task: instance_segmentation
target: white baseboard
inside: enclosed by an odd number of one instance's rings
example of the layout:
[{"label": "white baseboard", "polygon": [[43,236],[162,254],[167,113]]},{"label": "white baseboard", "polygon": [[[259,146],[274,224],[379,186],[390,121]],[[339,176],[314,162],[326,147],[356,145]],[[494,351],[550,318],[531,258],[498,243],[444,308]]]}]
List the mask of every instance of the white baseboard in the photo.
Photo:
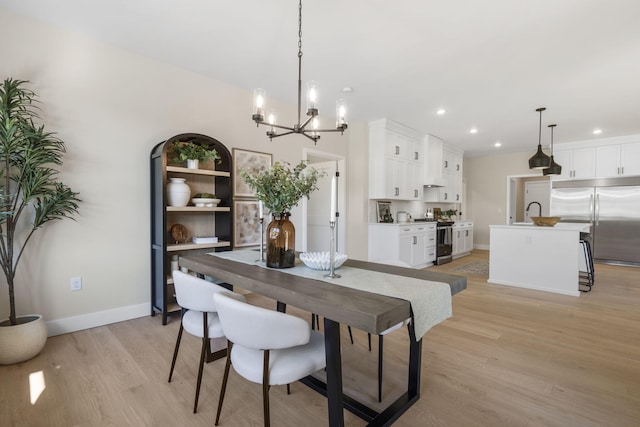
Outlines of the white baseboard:
[{"label": "white baseboard", "polygon": [[48,330],[48,336],[54,336],[105,325],[150,315],[150,303],[148,303],[134,305],[96,312],[54,320],[46,322]]},{"label": "white baseboard", "polygon": [[490,245],[486,245],[476,244],[474,245],[474,249],[483,250],[488,250],[490,249]]}]

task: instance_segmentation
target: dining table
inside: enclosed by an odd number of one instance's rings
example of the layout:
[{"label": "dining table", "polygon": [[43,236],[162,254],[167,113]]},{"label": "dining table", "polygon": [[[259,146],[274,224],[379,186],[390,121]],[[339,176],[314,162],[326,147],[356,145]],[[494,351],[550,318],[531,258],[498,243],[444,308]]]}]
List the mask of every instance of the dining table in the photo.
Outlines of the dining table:
[{"label": "dining table", "polygon": [[[328,426],[344,426],[344,408],[366,421],[369,426],[390,425],[420,399],[420,384],[423,336],[429,328],[451,316],[451,296],[466,289],[466,277],[449,274],[349,259],[337,271],[342,278],[325,277],[327,272],[309,270],[297,258],[295,269],[267,269],[264,263],[255,259],[257,252],[247,249],[213,253],[182,256],[178,259],[180,267],[241,289],[259,294],[275,300],[279,311],[285,311],[287,304],[323,317],[326,361],[326,382],[312,375],[300,381],[328,398]],[[407,319],[410,337],[407,388],[400,396],[383,410],[377,410],[343,393],[340,323],[376,335]],[[410,288],[407,298],[398,297]],[[382,283],[377,289],[372,283]],[[443,297],[443,286],[447,294]]]}]

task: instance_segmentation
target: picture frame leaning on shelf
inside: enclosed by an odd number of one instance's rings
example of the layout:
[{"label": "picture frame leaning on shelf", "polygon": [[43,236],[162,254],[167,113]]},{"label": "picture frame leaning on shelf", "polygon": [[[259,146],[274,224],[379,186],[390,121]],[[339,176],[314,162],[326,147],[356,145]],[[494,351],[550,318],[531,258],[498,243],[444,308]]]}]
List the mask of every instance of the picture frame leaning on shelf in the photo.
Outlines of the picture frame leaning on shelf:
[{"label": "picture frame leaning on shelf", "polygon": [[[234,178],[233,191],[234,247],[244,247],[259,246],[261,242],[261,226],[259,218],[259,202],[256,197],[255,191],[245,182],[240,173],[244,170],[252,174],[265,173],[272,167],[272,154],[262,152],[233,148],[233,165],[232,174]],[[264,228],[266,233],[266,226],[269,222],[268,217],[270,213],[267,208],[263,208]]]}]

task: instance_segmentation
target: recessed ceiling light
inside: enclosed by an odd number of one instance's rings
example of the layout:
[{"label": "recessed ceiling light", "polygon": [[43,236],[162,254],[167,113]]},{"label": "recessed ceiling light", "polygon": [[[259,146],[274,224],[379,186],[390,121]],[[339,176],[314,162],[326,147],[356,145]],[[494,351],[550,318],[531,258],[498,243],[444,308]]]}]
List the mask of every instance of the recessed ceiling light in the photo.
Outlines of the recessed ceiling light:
[{"label": "recessed ceiling light", "polygon": [[472,128],[471,128],[469,132],[472,134],[474,134],[478,133],[478,129],[474,127]]},{"label": "recessed ceiling light", "polygon": [[353,92],[353,88],[351,87],[343,87],[341,91],[343,93],[351,93]]},{"label": "recessed ceiling light", "polygon": [[494,147],[495,147],[497,148],[502,146],[501,142],[496,142],[494,143]]},{"label": "recessed ceiling light", "polygon": [[438,115],[442,115],[446,114],[446,110],[441,108],[442,109],[438,109],[436,113]]},{"label": "recessed ceiling light", "polygon": [[602,130],[600,129],[594,129],[593,132],[593,134],[597,135],[602,133]]}]

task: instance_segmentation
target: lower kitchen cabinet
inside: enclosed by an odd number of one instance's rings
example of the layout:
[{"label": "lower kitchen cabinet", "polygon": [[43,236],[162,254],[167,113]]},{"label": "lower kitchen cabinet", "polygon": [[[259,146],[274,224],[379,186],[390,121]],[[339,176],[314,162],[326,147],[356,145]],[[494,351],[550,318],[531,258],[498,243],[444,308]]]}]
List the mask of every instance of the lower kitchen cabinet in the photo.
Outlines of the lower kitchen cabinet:
[{"label": "lower kitchen cabinet", "polygon": [[453,258],[456,258],[469,255],[473,248],[473,222],[467,221],[454,222],[453,229],[453,242],[452,252]]},{"label": "lower kitchen cabinet", "polygon": [[369,224],[369,261],[393,264],[401,264],[416,268],[423,268],[432,265],[435,260],[435,232],[435,224],[402,223],[404,224]]}]

